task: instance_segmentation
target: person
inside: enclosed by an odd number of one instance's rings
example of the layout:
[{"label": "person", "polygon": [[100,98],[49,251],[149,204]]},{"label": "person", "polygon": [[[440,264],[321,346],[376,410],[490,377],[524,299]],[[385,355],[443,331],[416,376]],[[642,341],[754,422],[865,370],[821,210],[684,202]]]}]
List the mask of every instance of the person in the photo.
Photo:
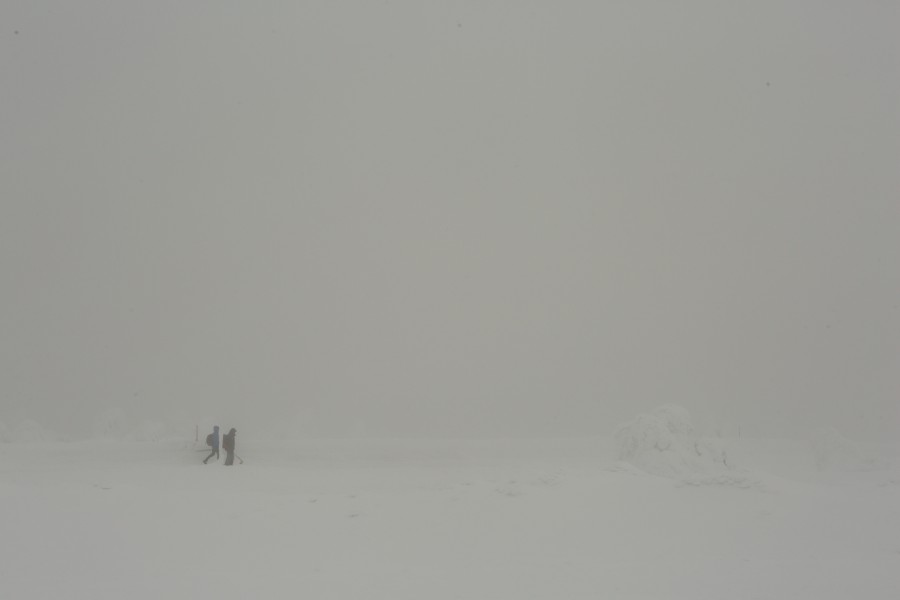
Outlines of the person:
[{"label": "person", "polygon": [[215,455],[217,462],[219,459],[219,426],[217,425],[213,427],[213,432],[207,436],[207,441],[208,445],[212,448],[210,455],[205,458],[202,462],[207,465],[207,461]]},{"label": "person", "polygon": [[227,466],[233,466],[235,449],[235,434],[237,433],[235,428],[231,428],[229,432],[223,436],[222,442],[222,446],[226,453],[226,459],[224,464]]}]

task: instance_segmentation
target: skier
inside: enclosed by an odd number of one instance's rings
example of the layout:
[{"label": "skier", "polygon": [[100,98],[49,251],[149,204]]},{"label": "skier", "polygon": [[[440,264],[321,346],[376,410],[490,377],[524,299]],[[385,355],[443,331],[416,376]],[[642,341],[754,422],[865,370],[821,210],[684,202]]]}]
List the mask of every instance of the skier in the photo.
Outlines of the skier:
[{"label": "skier", "polygon": [[215,455],[217,462],[219,458],[219,426],[217,425],[213,427],[213,432],[207,436],[207,443],[212,449],[210,455],[205,458],[202,462],[207,465],[207,461]]},{"label": "skier", "polygon": [[226,453],[226,459],[224,464],[227,466],[233,466],[235,450],[235,438],[236,430],[235,428],[231,428],[228,434],[223,435],[222,446]]}]

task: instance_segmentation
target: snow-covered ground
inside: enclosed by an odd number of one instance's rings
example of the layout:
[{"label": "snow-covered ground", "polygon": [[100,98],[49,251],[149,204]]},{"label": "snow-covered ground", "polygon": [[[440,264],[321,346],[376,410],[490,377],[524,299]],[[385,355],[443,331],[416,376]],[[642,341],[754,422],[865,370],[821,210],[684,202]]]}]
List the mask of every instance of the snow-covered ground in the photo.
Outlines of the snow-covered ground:
[{"label": "snow-covered ground", "polygon": [[830,468],[809,442],[722,440],[731,470],[690,476],[663,477],[618,460],[614,439],[518,441],[257,441],[238,438],[243,465],[200,464],[204,455],[189,442],[102,441],[9,443],[0,445],[0,597],[12,599],[309,598],[322,599],[432,599],[727,598],[892,599],[900,597],[900,473],[895,449],[865,447],[861,463]]}]

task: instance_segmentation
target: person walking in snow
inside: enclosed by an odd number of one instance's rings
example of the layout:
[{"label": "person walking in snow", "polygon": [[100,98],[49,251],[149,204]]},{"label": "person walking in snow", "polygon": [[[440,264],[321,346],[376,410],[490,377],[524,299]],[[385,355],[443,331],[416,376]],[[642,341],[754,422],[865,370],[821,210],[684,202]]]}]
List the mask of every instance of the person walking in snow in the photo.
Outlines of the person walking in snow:
[{"label": "person walking in snow", "polygon": [[217,425],[213,427],[213,432],[206,437],[207,445],[211,447],[211,453],[202,461],[205,465],[209,459],[215,456],[217,461],[219,460],[219,426]]},{"label": "person walking in snow", "polygon": [[222,446],[226,453],[225,465],[230,466],[234,464],[235,448],[235,441],[236,429],[232,427],[229,432],[223,436],[222,442]]}]

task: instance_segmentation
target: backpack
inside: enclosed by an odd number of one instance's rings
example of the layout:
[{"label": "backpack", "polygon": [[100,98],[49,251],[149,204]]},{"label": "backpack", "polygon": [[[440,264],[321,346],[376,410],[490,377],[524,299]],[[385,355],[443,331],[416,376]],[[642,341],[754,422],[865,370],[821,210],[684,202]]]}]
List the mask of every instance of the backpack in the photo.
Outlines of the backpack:
[{"label": "backpack", "polygon": [[214,445],[214,435],[215,434],[211,433],[207,435],[206,439],[206,443],[209,447]]}]

